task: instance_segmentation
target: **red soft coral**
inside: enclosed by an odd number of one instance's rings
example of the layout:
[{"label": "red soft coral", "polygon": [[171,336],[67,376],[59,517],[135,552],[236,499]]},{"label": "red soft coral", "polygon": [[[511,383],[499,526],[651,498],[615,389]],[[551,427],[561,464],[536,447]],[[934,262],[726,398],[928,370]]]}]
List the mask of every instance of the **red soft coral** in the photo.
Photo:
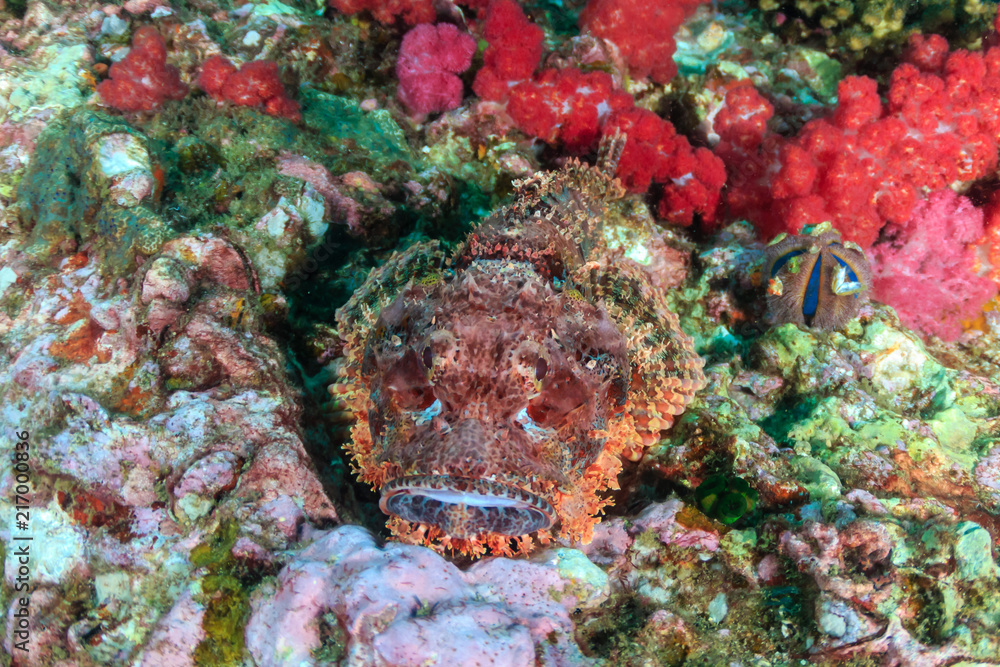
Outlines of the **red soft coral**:
[{"label": "red soft coral", "polygon": [[639,78],[648,76],[658,83],[666,83],[678,72],[672,57],[677,47],[673,37],[680,24],[705,0],[677,0],[666,2],[659,0],[590,0],[579,17],[580,28],[615,43],[628,63],[632,76]]},{"label": "red soft coral", "polygon": [[519,5],[511,0],[494,0],[488,6],[483,29],[483,37],[489,44],[483,55],[484,64],[477,74],[473,84],[473,90],[480,98],[488,100],[500,100],[505,98],[511,86],[530,77],[537,66],[541,56],[544,33],[541,28],[529,22]]},{"label": "red soft coral", "polygon": [[570,153],[581,153],[593,147],[600,134],[602,124],[613,112],[631,107],[633,103],[631,96],[620,90],[615,90],[610,75],[598,71],[585,73],[575,67],[559,70],[551,69],[541,72],[535,79],[520,83],[511,90],[507,110],[521,130],[552,144],[562,144]]},{"label": "red soft coral", "polygon": [[946,189],[934,192],[914,207],[912,218],[905,226],[889,225],[886,230],[887,240],[874,246],[870,254],[874,278],[872,294],[874,298],[894,307],[903,323],[909,327],[946,340],[955,340],[961,333],[961,320],[976,318],[985,304],[997,294],[997,285],[990,280],[975,273],[977,259],[972,244],[983,237],[983,212],[972,205],[968,199]]},{"label": "red soft coral", "polygon": [[204,63],[196,83],[215,99],[228,101],[243,106],[263,107],[266,113],[296,121],[300,119],[299,104],[288,97],[279,76],[277,63],[270,61],[259,60],[250,62],[237,69],[230,61],[222,56],[213,56]]},{"label": "red soft coral", "polygon": [[709,229],[715,221],[715,214],[726,177],[724,163],[705,147],[693,150],[686,138],[677,134],[672,125],[652,112],[641,108],[631,108],[614,113],[604,127],[604,134],[619,132],[627,136],[626,144],[619,161],[617,174],[626,188],[633,192],[644,192],[652,182],[664,184],[664,191],[658,205],[659,217],[676,224],[690,225],[696,213],[700,215],[704,226]]},{"label": "red soft coral", "polygon": [[345,14],[353,14],[364,11],[369,11],[377,22],[387,25],[394,23],[397,18],[401,18],[409,26],[433,22],[436,17],[433,0],[329,0],[328,5]]},{"label": "red soft coral", "polygon": [[477,44],[469,34],[461,31],[454,25],[445,23],[437,25],[421,24],[406,33],[401,44],[396,70],[399,83],[397,96],[412,114],[425,114],[455,109],[462,101],[463,84],[457,75],[469,68]]},{"label": "red soft coral", "polygon": [[178,68],[166,64],[166,49],[164,40],[153,26],[145,26],[138,29],[133,36],[132,47],[124,59],[112,65],[108,79],[98,84],[97,91],[106,104],[123,111],[148,111],[157,108],[167,99],[179,100],[186,96],[189,88],[181,81]]},{"label": "red soft coral", "polygon": [[745,85],[730,91],[715,118],[715,129],[721,140],[716,150],[731,170],[727,200],[732,214],[751,218],[767,239],[780,232],[798,233],[803,225],[829,220],[848,239],[866,247],[877,241],[881,229],[886,223],[906,224],[921,193],[981,178],[996,168],[1000,120],[1000,49],[993,48],[982,54],[965,51],[947,52],[947,42],[941,37],[912,36],[907,56],[912,62],[902,64],[891,74],[886,106],[880,101],[874,81],[866,77],[846,76],[838,86],[838,105],[829,118],[808,121],[796,137],[785,139],[765,129],[773,110],[753,88]]}]

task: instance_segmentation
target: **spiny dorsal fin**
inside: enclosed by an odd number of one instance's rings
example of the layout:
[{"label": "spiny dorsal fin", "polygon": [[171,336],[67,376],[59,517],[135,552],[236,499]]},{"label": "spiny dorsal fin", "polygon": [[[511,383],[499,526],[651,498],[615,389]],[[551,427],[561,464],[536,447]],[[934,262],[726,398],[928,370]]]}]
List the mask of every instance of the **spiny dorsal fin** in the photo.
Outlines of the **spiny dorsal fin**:
[{"label": "spiny dorsal fin", "polygon": [[627,140],[627,135],[616,128],[613,134],[603,135],[599,144],[597,160],[595,166],[599,171],[611,179],[615,178],[616,171]]}]

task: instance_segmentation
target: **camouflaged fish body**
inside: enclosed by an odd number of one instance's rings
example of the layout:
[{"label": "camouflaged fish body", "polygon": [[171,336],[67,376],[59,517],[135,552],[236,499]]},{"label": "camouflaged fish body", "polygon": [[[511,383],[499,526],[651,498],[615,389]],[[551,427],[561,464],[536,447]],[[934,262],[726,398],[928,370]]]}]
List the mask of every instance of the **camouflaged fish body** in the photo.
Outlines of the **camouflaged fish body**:
[{"label": "camouflaged fish body", "polygon": [[613,260],[605,239],[609,209],[624,193],[611,175],[622,141],[606,143],[596,168],[572,160],[561,171],[541,173],[518,183],[515,202],[487,217],[446,262],[436,243],[416,244],[374,271],[337,316],[347,355],[344,381],[330,387],[358,415],[349,447],[361,479],[382,490],[381,508],[391,516],[390,527],[399,538],[476,554],[530,549],[529,533],[544,541],[554,534],[587,541],[606,501],[601,492],[615,487],[622,454],[635,457],[674,421],[704,382],[702,362],[647,272],[633,261]]}]

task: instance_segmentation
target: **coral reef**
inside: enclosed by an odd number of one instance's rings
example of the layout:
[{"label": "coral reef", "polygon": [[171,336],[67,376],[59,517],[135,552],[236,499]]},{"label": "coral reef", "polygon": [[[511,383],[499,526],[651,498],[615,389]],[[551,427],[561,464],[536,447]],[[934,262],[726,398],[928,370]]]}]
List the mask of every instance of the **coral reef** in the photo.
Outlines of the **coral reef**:
[{"label": "coral reef", "polygon": [[921,193],[983,178],[996,166],[1000,118],[994,107],[995,89],[1000,83],[1000,49],[993,47],[984,53],[958,50],[949,53],[943,37],[913,35],[907,61],[891,73],[887,105],[883,108],[874,79],[856,76],[845,77],[838,85],[838,106],[829,118],[811,120],[792,140],[782,140],[765,127],[774,108],[752,88],[741,86],[729,91],[713,126],[721,139],[717,152],[730,167],[729,205],[734,214],[750,216],[768,239],[781,232],[799,233],[803,227],[829,220],[848,239],[866,248],[873,244],[886,223],[903,224],[909,219]]},{"label": "coral reef", "polygon": [[35,157],[26,170],[17,189],[18,211],[26,229],[30,231],[30,245],[26,252],[42,260],[55,250],[66,254],[77,247],[78,241],[91,242],[112,270],[127,271],[134,267],[135,257],[153,254],[170,234],[169,224],[157,213],[162,173],[154,161],[144,137],[126,124],[99,113],[81,110],[60,114],[36,140]]},{"label": "coral reef", "polygon": [[590,665],[573,639],[574,627],[569,615],[579,608],[594,608],[607,596],[607,575],[578,552],[570,549],[554,550],[546,561],[537,563],[499,559],[479,563],[464,572],[429,550],[393,542],[380,549],[369,534],[357,527],[347,526],[313,536],[315,540],[279,573],[277,581],[250,600],[252,612],[246,631],[250,651],[260,665],[289,664],[323,653],[329,659],[345,658],[358,665],[439,663],[453,665],[526,665],[538,663],[555,666]]},{"label": "coral reef", "polygon": [[997,3],[937,1],[626,2],[622,0],[352,0],[128,1],[0,0],[0,636],[0,666],[502,665],[983,667],[1000,663],[1000,209]]},{"label": "coral reef", "polygon": [[[78,663],[116,664],[119,654],[139,654],[147,638],[149,655],[183,656],[175,664],[188,664],[199,643],[219,641],[207,621],[215,613],[209,578],[198,562],[198,550],[226,516],[246,543],[269,549],[288,546],[305,516],[316,522],[335,521],[337,515],[315,475],[294,425],[297,411],[276,344],[264,335],[251,303],[259,299],[253,272],[240,252],[225,239],[204,235],[173,238],[128,279],[135,289],[122,290],[101,265],[97,255],[80,252],[63,260],[57,268],[32,268],[27,256],[11,247],[4,251],[4,265],[34,287],[30,298],[18,300],[4,293],[3,339],[22,342],[6,357],[1,382],[7,402],[2,428],[32,431],[31,520],[38,547],[33,553],[30,639],[23,664],[41,665],[59,655]],[[6,465],[0,485],[12,499],[13,470]],[[7,656],[15,652],[10,631],[4,639]],[[11,545],[11,529],[4,525],[3,542]]]}]

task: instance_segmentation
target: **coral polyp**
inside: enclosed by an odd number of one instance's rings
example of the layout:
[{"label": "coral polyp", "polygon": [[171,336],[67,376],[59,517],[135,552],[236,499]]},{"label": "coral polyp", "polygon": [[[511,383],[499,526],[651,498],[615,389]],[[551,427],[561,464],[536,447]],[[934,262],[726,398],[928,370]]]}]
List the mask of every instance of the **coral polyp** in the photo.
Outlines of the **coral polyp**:
[{"label": "coral polyp", "polygon": [[518,183],[514,203],[488,216],[447,261],[435,243],[417,245],[375,270],[338,315],[341,334],[347,339],[347,377],[331,390],[347,399],[358,418],[349,448],[361,478],[382,490],[381,509],[393,516],[389,527],[401,538],[480,555],[488,546],[495,552],[510,553],[512,536],[522,551],[531,547],[526,535],[536,532],[542,541],[554,535],[587,541],[606,500],[601,492],[615,487],[622,454],[635,457],[680,415],[703,383],[702,362],[646,269],[609,248],[609,228],[622,218],[609,214],[624,192],[611,174],[623,139],[605,142],[599,166],[591,167],[572,159],[561,171],[541,173]]}]

